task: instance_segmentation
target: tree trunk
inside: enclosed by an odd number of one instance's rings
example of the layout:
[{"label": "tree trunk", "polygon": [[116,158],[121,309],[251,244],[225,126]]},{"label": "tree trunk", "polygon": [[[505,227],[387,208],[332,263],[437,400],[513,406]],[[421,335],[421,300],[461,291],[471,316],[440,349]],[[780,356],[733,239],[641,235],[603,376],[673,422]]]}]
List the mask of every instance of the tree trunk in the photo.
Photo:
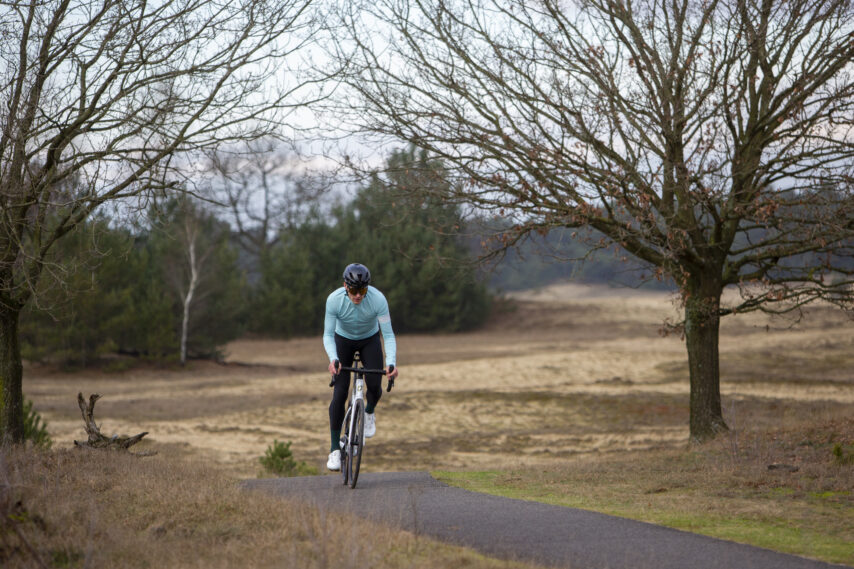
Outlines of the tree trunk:
[{"label": "tree trunk", "polygon": [[690,293],[686,301],[685,312],[685,331],[690,373],[690,439],[695,442],[703,442],[728,429],[722,415],[720,388],[719,345],[720,319],[719,309],[722,287],[716,279],[708,279],[712,282],[690,288]]},{"label": "tree trunk", "polygon": [[20,308],[11,308],[0,303],[0,398],[0,442],[4,445],[21,443],[24,439],[24,429],[22,379],[23,370],[19,342],[18,327]]},{"label": "tree trunk", "polygon": [[190,275],[190,281],[183,299],[183,310],[182,327],[180,343],[180,362],[182,366],[186,365],[187,353],[187,346],[190,311],[190,306],[192,302],[194,294],[198,284],[198,276],[197,263],[195,251],[195,230],[191,233],[188,228],[187,234],[188,240],[188,251]]}]

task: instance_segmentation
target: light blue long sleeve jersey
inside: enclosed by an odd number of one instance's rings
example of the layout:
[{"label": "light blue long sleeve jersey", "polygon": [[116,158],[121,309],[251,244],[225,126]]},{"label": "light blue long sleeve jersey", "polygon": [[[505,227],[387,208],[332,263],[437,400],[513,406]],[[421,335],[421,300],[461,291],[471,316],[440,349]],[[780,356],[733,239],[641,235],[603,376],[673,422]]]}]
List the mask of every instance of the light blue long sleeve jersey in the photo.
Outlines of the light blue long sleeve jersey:
[{"label": "light blue long sleeve jersey", "polygon": [[341,287],[330,294],[327,299],[324,325],[323,344],[331,362],[338,359],[334,335],[336,333],[351,340],[363,340],[376,333],[378,329],[382,332],[386,362],[386,366],[395,365],[396,357],[396,341],[392,328],[387,299],[380,291],[370,285],[366,294],[358,305],[353,303],[348,296],[345,288]]}]

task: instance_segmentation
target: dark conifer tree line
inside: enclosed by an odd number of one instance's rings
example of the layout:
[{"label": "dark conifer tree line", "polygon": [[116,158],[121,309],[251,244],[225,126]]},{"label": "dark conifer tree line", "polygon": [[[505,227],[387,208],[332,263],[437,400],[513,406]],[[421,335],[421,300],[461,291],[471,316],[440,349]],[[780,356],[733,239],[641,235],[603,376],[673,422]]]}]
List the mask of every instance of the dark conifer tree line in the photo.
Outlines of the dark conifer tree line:
[{"label": "dark conifer tree line", "polygon": [[[578,237],[571,229],[557,229],[519,244],[489,270],[477,265],[480,235],[505,230],[508,222],[498,217],[481,222],[475,231],[458,206],[440,200],[442,186],[450,183],[441,161],[413,149],[393,152],[382,170],[375,173],[348,198],[318,200],[302,210],[298,220],[282,223],[264,248],[245,247],[245,237],[225,221],[223,211],[184,196],[153,206],[131,226],[102,215],[82,224],[52,249],[53,259],[39,282],[37,301],[27,306],[20,321],[23,358],[77,367],[113,361],[122,355],[159,362],[176,362],[191,358],[220,358],[224,344],[244,335],[285,338],[321,333],[325,301],[329,293],[342,284],[341,269],[353,261],[370,267],[376,285],[388,297],[396,332],[453,332],[476,328],[487,319],[493,292],[529,288],[567,279],[584,282],[633,287],[673,288],[672,281],[654,279],[652,271],[593,231]],[[795,256],[786,263],[815,262]]]},{"label": "dark conifer tree line", "polygon": [[[281,227],[274,245],[257,259],[247,259],[234,233],[215,208],[177,198],[152,208],[134,228],[103,216],[81,225],[54,249],[57,270],[41,280],[39,302],[29,305],[21,320],[22,351],[25,359],[75,366],[92,365],[125,354],[160,362],[180,360],[182,328],[186,325],[186,353],[188,358],[217,358],[224,344],[245,334],[283,338],[321,333],[326,296],[341,284],[341,272],[346,263],[359,261],[371,267],[375,283],[389,298],[396,331],[459,331],[480,325],[487,316],[491,295],[477,279],[465,241],[460,237],[461,213],[455,206],[414,198],[402,186],[446,183],[440,163],[410,151],[394,152],[382,174],[377,173],[350,198],[342,199],[322,213],[320,204],[308,210],[297,223]],[[247,266],[255,273],[249,278]]]}]

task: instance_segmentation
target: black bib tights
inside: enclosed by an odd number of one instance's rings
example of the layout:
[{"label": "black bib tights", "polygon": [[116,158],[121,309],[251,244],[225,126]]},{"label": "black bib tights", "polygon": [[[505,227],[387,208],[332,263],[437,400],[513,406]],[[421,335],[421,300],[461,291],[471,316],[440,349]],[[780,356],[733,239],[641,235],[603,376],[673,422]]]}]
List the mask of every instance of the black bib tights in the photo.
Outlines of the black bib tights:
[{"label": "black bib tights", "polygon": [[[368,338],[360,340],[351,340],[335,333],[336,350],[341,365],[345,367],[352,367],[355,352],[359,352],[364,367],[368,369],[384,369],[383,360],[382,345],[379,332]],[[329,407],[330,429],[335,430],[340,429],[345,415],[351,376],[350,371],[343,371],[335,377],[333,397]],[[366,396],[368,409],[373,409],[382,395],[382,374],[367,374],[365,380],[367,392]]]}]

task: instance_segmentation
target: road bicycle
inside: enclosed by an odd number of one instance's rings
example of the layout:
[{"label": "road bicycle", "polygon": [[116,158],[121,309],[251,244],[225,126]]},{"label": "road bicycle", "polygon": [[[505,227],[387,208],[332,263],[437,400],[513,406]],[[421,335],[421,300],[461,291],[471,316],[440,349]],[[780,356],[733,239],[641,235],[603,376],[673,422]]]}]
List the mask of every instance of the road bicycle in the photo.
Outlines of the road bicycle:
[{"label": "road bicycle", "polygon": [[[341,452],[341,468],[344,485],[349,485],[351,489],[356,486],[365,445],[364,429],[365,413],[365,375],[370,374],[378,374],[385,375],[386,371],[382,369],[365,369],[357,352],[354,356],[353,367],[340,367],[341,372],[347,371],[353,372],[354,376],[347,409],[342,425],[340,442]],[[389,378],[387,391],[391,391],[394,384],[394,378]],[[334,374],[330,386],[334,386],[335,378]],[[389,367],[390,371],[394,369],[393,365]]]}]

